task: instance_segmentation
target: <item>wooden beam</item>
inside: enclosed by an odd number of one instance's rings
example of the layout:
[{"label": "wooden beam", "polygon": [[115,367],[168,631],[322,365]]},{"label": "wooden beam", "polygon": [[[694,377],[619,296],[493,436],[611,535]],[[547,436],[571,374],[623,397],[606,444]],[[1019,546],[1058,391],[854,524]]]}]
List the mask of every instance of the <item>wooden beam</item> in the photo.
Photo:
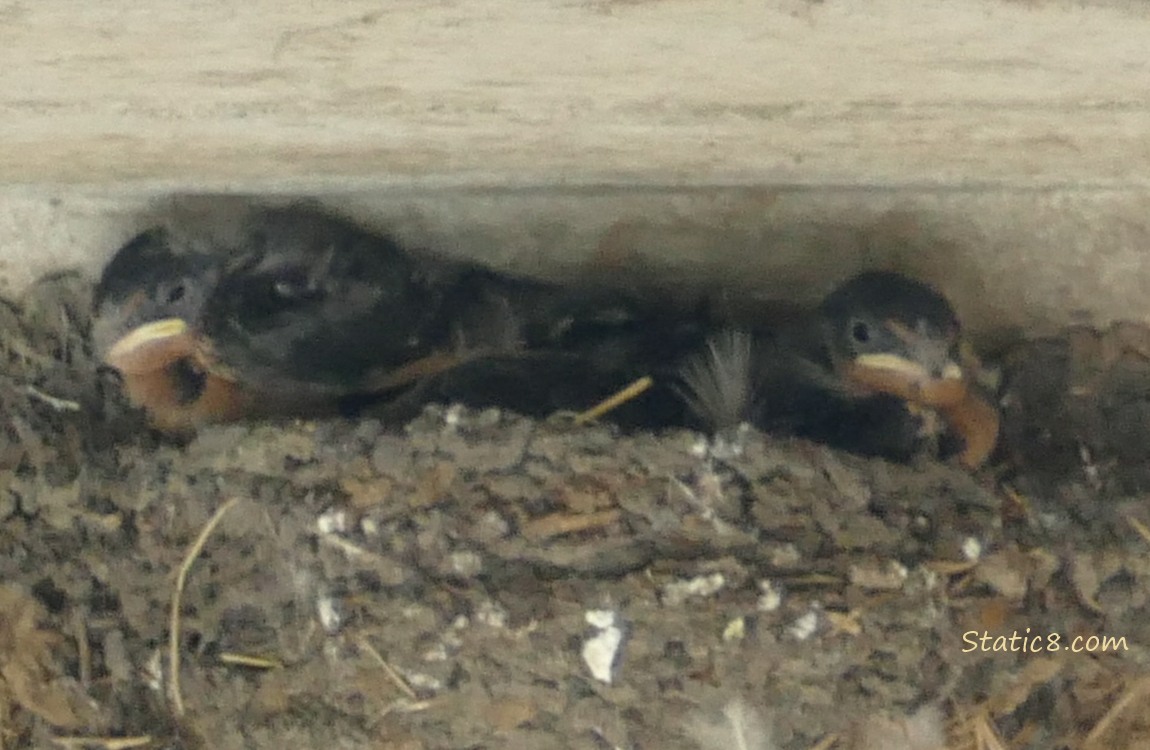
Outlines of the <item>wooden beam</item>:
[{"label": "wooden beam", "polygon": [[248,0],[237,2],[39,0],[7,5],[2,14],[0,182],[94,183],[138,180],[161,186],[308,185],[356,182],[542,184],[561,182],[881,184],[1146,184],[1150,171],[1150,7],[1138,2],[1081,7],[1056,2],[993,0],[723,0],[468,0],[433,2],[418,0]]}]

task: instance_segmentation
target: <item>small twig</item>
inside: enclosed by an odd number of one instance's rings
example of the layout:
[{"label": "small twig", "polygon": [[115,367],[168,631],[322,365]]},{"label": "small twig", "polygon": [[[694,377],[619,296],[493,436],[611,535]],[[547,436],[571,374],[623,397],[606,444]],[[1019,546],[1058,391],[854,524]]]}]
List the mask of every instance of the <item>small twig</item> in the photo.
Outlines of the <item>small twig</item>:
[{"label": "small twig", "polygon": [[828,750],[838,743],[840,735],[836,733],[833,733],[825,737],[810,748],[810,750]]},{"label": "small twig", "polygon": [[405,699],[401,699],[390,704],[381,710],[379,716],[380,720],[394,713],[407,714],[420,712],[428,709],[434,704],[434,700],[428,700],[412,702]]},{"label": "small twig", "polygon": [[83,408],[77,401],[59,398],[43,392],[31,385],[25,385],[19,390],[24,394],[29,396],[46,404],[57,411],[64,411],[79,412]]},{"label": "small twig", "polygon": [[984,714],[978,717],[974,724],[974,736],[978,750],[1007,750],[1006,746],[989,716]]},{"label": "small twig", "polygon": [[559,512],[524,522],[520,530],[524,537],[533,541],[542,541],[556,537],[602,528],[616,522],[623,514],[616,508],[603,511],[571,514]]},{"label": "small twig", "polygon": [[370,551],[334,534],[322,534],[318,536],[319,542],[330,546],[342,552],[352,559],[379,561],[384,560],[383,556],[377,553]]},{"label": "small twig", "polygon": [[1138,519],[1132,515],[1127,515],[1126,520],[1145,542],[1150,543],[1150,529]]},{"label": "small twig", "polygon": [[229,652],[223,652],[219,657],[221,662],[235,666],[241,666],[256,669],[262,669],[271,670],[283,668],[282,662],[274,659]]},{"label": "small twig", "polygon": [[412,701],[418,702],[419,698],[415,692],[402,677],[382,656],[370,643],[366,637],[362,637],[358,639],[360,645],[381,667],[392,682]]},{"label": "small twig", "polygon": [[1095,725],[1083,741],[1081,747],[1090,750],[1102,746],[1099,741],[1112,727],[1120,716],[1126,713],[1133,703],[1138,699],[1145,697],[1150,687],[1150,679],[1142,678],[1126,689],[1121,697]]},{"label": "small twig", "polygon": [[623,748],[609,739],[605,731],[601,728],[596,726],[591,728],[591,730],[600,747],[605,748],[608,750],[623,750]]},{"label": "small twig", "polygon": [[583,425],[595,420],[642,394],[653,385],[653,379],[649,376],[644,376],[591,408],[577,415],[574,419],[575,424]]},{"label": "small twig", "polygon": [[86,689],[90,689],[92,668],[91,652],[87,624],[85,620],[86,614],[82,609],[77,609],[73,615],[72,620],[73,634],[77,644],[79,667],[79,677],[81,685]]},{"label": "small twig", "polygon": [[188,573],[195,560],[200,554],[208,538],[227,512],[239,501],[239,497],[233,497],[219,507],[205,525],[186,553],[178,573],[170,611],[169,636],[169,697],[173,704],[177,716],[183,716],[184,708],[180,684],[180,651],[179,647],[181,622],[180,615],[183,593]]},{"label": "small twig", "polygon": [[51,737],[52,742],[66,748],[82,748],[88,746],[98,746],[110,750],[128,750],[145,746],[152,743],[152,738],[149,734],[140,736],[124,737],[69,736],[65,737]]}]

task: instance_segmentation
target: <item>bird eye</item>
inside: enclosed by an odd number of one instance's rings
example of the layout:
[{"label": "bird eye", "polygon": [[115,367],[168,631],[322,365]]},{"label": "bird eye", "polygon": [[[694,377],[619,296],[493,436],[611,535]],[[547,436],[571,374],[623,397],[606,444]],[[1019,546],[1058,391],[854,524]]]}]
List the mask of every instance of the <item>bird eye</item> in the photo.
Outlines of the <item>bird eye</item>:
[{"label": "bird eye", "polygon": [[181,284],[178,284],[168,291],[167,298],[167,304],[173,304],[178,302],[185,297],[186,290],[185,285]]},{"label": "bird eye", "polygon": [[864,344],[870,341],[871,335],[870,327],[865,322],[856,320],[851,325],[851,338],[857,343]]},{"label": "bird eye", "polygon": [[292,304],[305,302],[320,297],[320,290],[314,285],[310,284],[305,280],[292,275],[285,278],[275,279],[272,283],[270,289],[274,299]]},{"label": "bird eye", "polygon": [[296,290],[294,285],[283,280],[274,282],[273,287],[273,291],[278,297],[289,298],[296,296]]}]

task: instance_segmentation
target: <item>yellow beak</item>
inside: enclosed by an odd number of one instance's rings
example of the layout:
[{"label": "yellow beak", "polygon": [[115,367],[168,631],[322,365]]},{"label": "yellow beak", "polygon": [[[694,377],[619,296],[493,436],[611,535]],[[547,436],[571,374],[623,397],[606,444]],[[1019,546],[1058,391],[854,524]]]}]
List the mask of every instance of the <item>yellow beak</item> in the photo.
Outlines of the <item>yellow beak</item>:
[{"label": "yellow beak", "polygon": [[966,376],[959,364],[952,362],[947,364],[939,375],[935,375],[920,364],[904,357],[887,353],[859,355],[851,364],[849,376],[857,383],[873,390],[891,394],[922,406],[941,407],[956,403],[966,396]]},{"label": "yellow beak", "polygon": [[906,358],[897,355],[885,353],[867,354],[858,356],[855,361],[860,366],[875,370],[888,371],[895,375],[899,375],[924,381],[931,380],[961,380],[965,375],[957,363],[948,363],[939,377],[933,376],[921,365]]},{"label": "yellow beak", "polygon": [[167,365],[173,358],[189,353],[191,346],[188,324],[180,318],[168,318],[144,324],[134,329],[116,341],[109,350],[104,360],[110,365],[123,372],[146,372]]}]

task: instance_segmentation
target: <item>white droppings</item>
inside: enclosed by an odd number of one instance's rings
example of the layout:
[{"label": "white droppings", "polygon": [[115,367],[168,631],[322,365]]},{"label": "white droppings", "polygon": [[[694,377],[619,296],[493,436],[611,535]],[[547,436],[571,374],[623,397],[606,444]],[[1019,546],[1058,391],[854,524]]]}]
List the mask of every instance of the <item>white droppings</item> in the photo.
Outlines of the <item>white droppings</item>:
[{"label": "white droppings", "polygon": [[623,632],[618,623],[618,618],[615,612],[608,610],[590,610],[585,613],[585,621],[596,629],[595,633],[584,641],[581,656],[593,678],[606,684],[612,684],[617,666],[620,648],[623,640]]},{"label": "white droppings", "polygon": [[815,610],[811,610],[799,617],[788,627],[788,631],[792,637],[799,641],[804,641],[811,637],[817,630],[819,623],[819,613]]},{"label": "white droppings", "polygon": [[452,570],[455,574],[465,577],[471,578],[476,576],[483,570],[482,559],[477,553],[470,551],[457,551],[450,554],[450,562]]},{"label": "white droppings", "polygon": [[496,602],[490,601],[484,601],[479,606],[475,614],[476,620],[481,624],[492,628],[501,629],[506,629],[509,619],[509,614],[505,608]]},{"label": "white droppings", "polygon": [[968,561],[975,562],[981,559],[983,551],[982,543],[976,537],[967,537],[962,544],[962,552]]},{"label": "white droppings", "polygon": [[511,535],[511,525],[502,515],[492,509],[483,514],[480,518],[478,524],[478,530],[494,539],[501,539]]},{"label": "white droppings", "polygon": [[616,613],[611,610],[588,610],[585,614],[585,621],[593,627],[602,629],[613,626],[616,621]]},{"label": "white droppings", "polygon": [[343,622],[342,614],[340,613],[338,604],[331,596],[321,595],[316,602],[316,611],[323,629],[330,635],[336,633],[341,629]]},{"label": "white droppings", "polygon": [[446,409],[443,416],[444,423],[448,428],[453,429],[457,428],[461,422],[464,408],[461,404],[453,404]]},{"label": "white droppings", "polygon": [[746,618],[741,616],[730,620],[722,632],[722,641],[729,642],[742,640],[746,634]]},{"label": "white droppings", "polygon": [[678,606],[688,599],[694,597],[705,597],[713,595],[722,589],[726,583],[725,576],[717,572],[707,575],[702,575],[689,579],[671,582],[663,586],[661,599],[665,606]]},{"label": "white droppings", "polygon": [[427,662],[444,662],[448,660],[449,656],[449,649],[445,644],[441,643],[430,648],[422,654],[422,659]]},{"label": "white droppings", "polygon": [[773,612],[779,609],[781,605],[783,597],[781,588],[771,580],[763,580],[759,582],[760,594],[758,598],[756,607],[759,612]]},{"label": "white droppings", "polygon": [[404,673],[402,676],[409,686],[419,691],[440,692],[443,688],[443,684],[441,680],[432,676],[420,673]]},{"label": "white droppings", "polygon": [[316,520],[316,528],[318,532],[323,535],[342,534],[346,533],[348,529],[348,516],[345,510],[338,509],[329,509],[318,516]]},{"label": "white droppings", "polygon": [[163,692],[163,652],[157,648],[150,655],[142,670],[146,685],[155,692]]}]

